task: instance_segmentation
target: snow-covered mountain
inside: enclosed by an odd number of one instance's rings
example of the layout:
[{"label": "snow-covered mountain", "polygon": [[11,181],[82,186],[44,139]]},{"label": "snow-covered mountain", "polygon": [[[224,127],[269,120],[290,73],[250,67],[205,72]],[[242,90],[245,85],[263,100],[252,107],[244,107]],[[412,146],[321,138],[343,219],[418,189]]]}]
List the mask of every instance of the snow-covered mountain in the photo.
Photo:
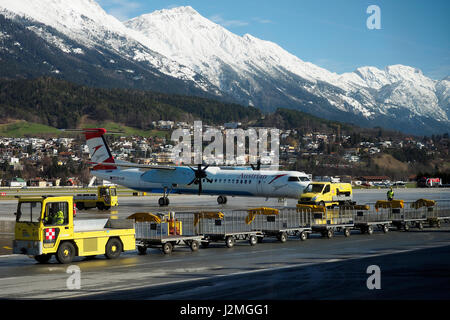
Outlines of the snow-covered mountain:
[{"label": "snow-covered mountain", "polygon": [[[419,134],[426,134],[450,131],[450,83],[449,78],[439,81],[425,77],[419,69],[401,65],[388,66],[383,70],[373,67],[362,67],[350,73],[336,74],[296,57],[272,42],[258,39],[248,34],[241,37],[202,16],[191,7],[181,7],[153,12],[122,23],[108,14],[94,0],[0,0],[0,14],[13,21],[24,23],[26,29],[67,55],[80,58],[88,51],[98,51],[104,56],[115,55],[108,61],[114,65],[103,68],[116,69],[113,62],[119,58],[132,65],[122,69],[122,73],[131,73],[138,88],[142,80],[151,76],[143,70],[150,70],[156,78],[164,76],[181,80],[195,90],[186,93],[195,94],[201,91],[223,98],[231,98],[240,103],[255,106],[265,111],[272,111],[279,107],[286,107],[305,111],[320,117],[356,123],[367,126],[381,126]],[[9,35],[4,32],[3,39],[7,39]],[[2,33],[0,33],[0,48],[2,44]],[[167,80],[169,86],[175,84]]]}]

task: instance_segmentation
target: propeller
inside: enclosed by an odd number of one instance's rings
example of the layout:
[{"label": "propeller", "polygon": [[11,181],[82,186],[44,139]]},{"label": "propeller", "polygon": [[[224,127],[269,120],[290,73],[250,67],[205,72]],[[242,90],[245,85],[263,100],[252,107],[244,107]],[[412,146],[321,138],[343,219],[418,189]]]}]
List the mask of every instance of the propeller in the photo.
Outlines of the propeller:
[{"label": "propeller", "polygon": [[256,171],[260,171],[261,165],[261,161],[262,160],[258,159],[256,167],[252,164],[251,165],[252,170]]},{"label": "propeller", "polygon": [[201,164],[199,164],[197,168],[197,169],[190,167],[189,168],[194,171],[195,176],[194,179],[187,185],[198,184],[199,186],[199,193],[197,194],[201,195],[202,191],[202,179],[207,179],[205,180],[211,183],[213,182],[213,181],[207,177],[206,169],[210,166],[208,165],[203,168]]}]

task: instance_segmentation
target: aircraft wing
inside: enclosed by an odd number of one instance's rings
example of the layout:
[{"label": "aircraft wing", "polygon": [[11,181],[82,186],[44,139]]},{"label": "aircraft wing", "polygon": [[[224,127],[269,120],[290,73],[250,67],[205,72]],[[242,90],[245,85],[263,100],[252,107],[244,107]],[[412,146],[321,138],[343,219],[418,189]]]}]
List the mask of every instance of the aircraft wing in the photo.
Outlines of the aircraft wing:
[{"label": "aircraft wing", "polygon": [[[116,161],[115,166],[119,167],[128,168],[136,168],[144,170],[144,171],[149,170],[165,170],[172,171],[177,169],[177,167],[173,166],[153,165],[148,165],[129,163],[121,163]],[[111,166],[111,163],[106,163],[92,162],[90,161],[87,163],[97,165]]]}]

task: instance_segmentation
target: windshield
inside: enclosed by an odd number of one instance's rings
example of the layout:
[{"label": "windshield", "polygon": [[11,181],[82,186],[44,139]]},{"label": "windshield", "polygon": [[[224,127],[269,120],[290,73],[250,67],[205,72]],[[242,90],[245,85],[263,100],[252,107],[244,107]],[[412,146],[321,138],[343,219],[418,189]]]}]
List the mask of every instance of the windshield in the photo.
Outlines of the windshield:
[{"label": "windshield", "polygon": [[325,185],[319,184],[310,184],[304,189],[304,193],[321,193],[324,186]]},{"label": "windshield", "polygon": [[116,196],[116,189],[115,188],[111,188],[110,190],[111,194],[111,196]]},{"label": "windshield", "polygon": [[20,202],[18,205],[16,216],[16,221],[19,222],[39,222],[41,214],[42,204],[39,202]]}]

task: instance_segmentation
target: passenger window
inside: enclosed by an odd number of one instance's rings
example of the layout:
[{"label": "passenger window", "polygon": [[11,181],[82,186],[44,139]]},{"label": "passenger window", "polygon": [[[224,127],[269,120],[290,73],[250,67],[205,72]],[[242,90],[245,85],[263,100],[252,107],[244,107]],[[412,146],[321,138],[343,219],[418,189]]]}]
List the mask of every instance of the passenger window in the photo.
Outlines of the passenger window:
[{"label": "passenger window", "polygon": [[330,185],[327,185],[324,190],[323,193],[324,194],[331,192],[330,191]]},{"label": "passenger window", "polygon": [[48,226],[49,225],[66,225],[68,222],[68,203],[66,202],[56,202],[54,203],[48,203],[46,206],[44,218],[44,225]]}]

